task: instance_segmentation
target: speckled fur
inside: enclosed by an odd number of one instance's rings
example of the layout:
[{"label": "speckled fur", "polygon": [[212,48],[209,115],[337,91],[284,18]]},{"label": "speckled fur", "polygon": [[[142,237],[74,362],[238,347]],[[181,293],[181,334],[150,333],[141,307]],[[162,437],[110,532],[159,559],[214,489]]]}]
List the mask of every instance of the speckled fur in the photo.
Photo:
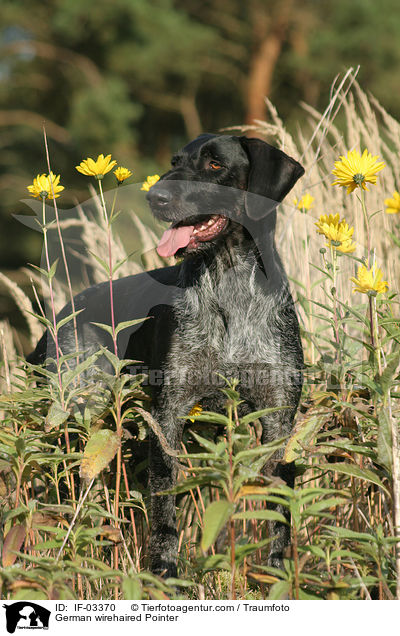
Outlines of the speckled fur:
[{"label": "speckled fur", "polygon": [[[257,410],[270,406],[293,406],[288,410],[283,410],[262,419],[263,441],[268,442],[289,434],[301,392],[302,357],[297,320],[286,281],[282,279],[283,286],[278,294],[269,294],[266,289],[264,274],[261,270],[253,247],[250,243],[235,255],[232,268],[204,267],[196,285],[188,287],[174,305],[176,326],[165,366],[167,380],[155,402],[155,417],[162,424],[164,433],[172,447],[178,448],[182,432],[181,416],[186,415],[197,401],[207,410],[222,410],[224,399],[218,388],[217,375],[242,378],[239,390],[248,410]],[[154,571],[175,575],[177,539],[175,531],[175,506],[172,497],[154,496],[151,550]],[[172,487],[176,477],[173,462],[162,450],[156,438],[152,438],[151,467],[152,493]],[[277,538],[273,543],[269,563],[275,566],[281,565],[282,554],[289,541],[289,533],[285,524],[270,524],[270,533]],[[292,484],[292,467],[279,462],[276,455],[267,470]],[[180,276],[185,277],[184,265]],[[170,518],[166,526],[167,512]]]}]

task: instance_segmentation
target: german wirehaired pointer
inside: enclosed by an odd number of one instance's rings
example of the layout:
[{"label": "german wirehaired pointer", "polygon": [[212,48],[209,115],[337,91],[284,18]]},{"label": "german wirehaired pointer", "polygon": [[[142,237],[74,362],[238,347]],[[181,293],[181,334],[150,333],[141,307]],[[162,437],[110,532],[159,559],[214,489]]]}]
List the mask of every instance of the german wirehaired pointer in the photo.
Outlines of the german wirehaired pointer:
[{"label": "german wirehaired pointer", "polygon": [[[157,250],[162,257],[176,256],[181,260],[176,265],[116,280],[113,289],[116,323],[151,316],[137,327],[120,331],[118,338],[118,354],[121,358],[141,361],[147,371],[152,392],[152,411],[170,447],[179,450],[184,418],[198,401],[207,410],[220,410],[224,402],[218,375],[240,379],[239,390],[247,410],[258,410],[272,406],[290,406],[261,419],[264,443],[290,434],[301,391],[303,359],[298,323],[286,276],[274,243],[276,208],[304,172],[302,166],[283,152],[260,140],[234,136],[203,134],[173,156],[170,169],[148,192],[147,198],[154,216],[171,224],[160,240]],[[170,489],[176,482],[176,461],[165,453],[156,435],[150,434],[150,485],[152,497],[150,556],[152,571],[167,576],[177,576],[177,542],[175,497],[156,493]],[[77,317],[79,346],[88,355],[102,346],[114,350],[109,335],[92,323],[110,323],[109,284],[102,283],[84,291],[75,297],[76,310],[83,310]],[[273,535],[269,564],[281,566],[283,551],[290,541],[290,530],[283,524],[275,523],[271,529]],[[54,355],[54,344],[46,333],[27,360],[37,364]],[[59,331],[59,344],[64,355],[75,350],[73,327],[70,321]],[[293,485],[293,467],[276,459],[268,469]],[[72,312],[69,304],[60,312],[59,319]],[[99,364],[109,371],[104,355]]]}]

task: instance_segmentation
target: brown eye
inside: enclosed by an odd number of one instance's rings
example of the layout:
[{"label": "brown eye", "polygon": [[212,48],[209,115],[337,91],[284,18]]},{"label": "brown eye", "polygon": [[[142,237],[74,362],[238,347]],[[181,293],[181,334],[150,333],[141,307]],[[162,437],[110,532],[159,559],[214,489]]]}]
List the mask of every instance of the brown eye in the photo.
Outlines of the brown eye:
[{"label": "brown eye", "polygon": [[209,167],[213,170],[219,170],[223,167],[217,161],[211,160],[209,163]]}]

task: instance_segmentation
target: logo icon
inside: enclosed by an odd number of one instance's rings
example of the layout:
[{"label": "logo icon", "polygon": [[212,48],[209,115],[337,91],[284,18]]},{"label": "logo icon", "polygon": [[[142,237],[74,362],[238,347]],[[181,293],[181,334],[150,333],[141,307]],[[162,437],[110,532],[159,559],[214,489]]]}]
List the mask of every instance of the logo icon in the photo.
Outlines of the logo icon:
[{"label": "logo icon", "polygon": [[3,605],[6,611],[6,628],[8,633],[13,634],[16,629],[48,629],[49,620],[51,612],[45,608],[37,604],[30,601],[22,601],[20,602],[16,602],[9,605]]}]

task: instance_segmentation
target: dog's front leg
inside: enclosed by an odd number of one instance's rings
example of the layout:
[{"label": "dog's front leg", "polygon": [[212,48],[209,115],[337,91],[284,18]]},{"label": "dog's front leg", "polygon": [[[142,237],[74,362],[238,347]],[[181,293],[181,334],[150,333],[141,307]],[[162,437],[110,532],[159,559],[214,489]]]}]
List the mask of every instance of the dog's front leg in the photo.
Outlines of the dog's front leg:
[{"label": "dog's front leg", "polygon": [[[273,504],[272,508],[284,516],[286,522],[274,521],[268,522],[268,534],[272,539],[270,546],[268,560],[268,565],[281,569],[283,566],[283,560],[286,550],[290,546],[291,538],[291,518],[289,508],[281,504]],[[296,409],[296,408],[282,410],[265,417],[260,418],[262,426],[262,442],[265,444],[284,436],[290,434]],[[274,454],[263,469],[263,473],[272,477],[277,477],[283,480],[290,488],[294,488],[295,468],[294,463],[285,463],[283,460],[284,449],[282,448]]]},{"label": "dog's front leg", "polygon": [[177,577],[178,536],[176,526],[176,516],[175,495],[168,495],[157,494],[175,487],[177,474],[177,458],[170,452],[177,450],[181,440],[183,427],[180,420],[176,418],[170,413],[166,416],[155,413],[156,417],[162,426],[162,436],[158,435],[152,431],[150,437],[149,477],[151,498],[151,525],[150,554],[151,570],[156,574],[166,577]]}]

